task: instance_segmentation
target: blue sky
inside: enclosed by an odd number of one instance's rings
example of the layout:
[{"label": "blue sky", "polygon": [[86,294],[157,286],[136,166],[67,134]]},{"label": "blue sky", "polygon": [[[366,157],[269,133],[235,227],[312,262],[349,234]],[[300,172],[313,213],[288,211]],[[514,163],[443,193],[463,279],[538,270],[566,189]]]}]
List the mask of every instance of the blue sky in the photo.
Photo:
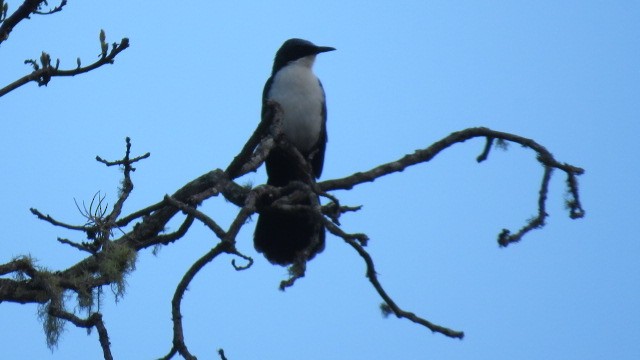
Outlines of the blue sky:
[{"label": "blue sky", "polygon": [[[640,201],[638,160],[640,123],[640,3],[633,1],[504,1],[304,2],[160,2],[148,3],[118,1],[106,3],[70,2],[60,14],[23,21],[0,48],[0,82],[5,85],[30,71],[23,59],[38,58],[42,49],[61,60],[61,68],[73,68],[78,55],[87,65],[99,54],[98,32],[105,29],[109,43],[129,36],[132,45],[110,66],[73,78],[56,78],[44,89],[30,83],[0,99],[3,205],[0,209],[0,262],[29,253],[48,269],[65,269],[84,256],[55,242],[56,237],[79,237],[35,219],[28,210],[31,206],[67,222],[83,223],[73,201],[89,201],[98,189],[114,203],[121,173],[93,161],[96,154],[112,160],[122,157],[126,135],[133,139],[133,153],[152,152],[132,176],[136,187],[124,210],[130,212],[155,202],[206,171],[226,167],[258,123],[261,92],[277,48],[288,38],[301,37],[339,50],[319,56],[315,67],[328,95],[329,137],[323,180],[340,177],[375,166],[427,146],[454,131],[479,125],[532,138],[547,147],[558,159],[587,169],[579,179],[587,218],[574,221],[567,216],[563,173],[555,172],[549,191],[547,228],[530,233],[523,242],[501,250],[494,241],[502,228],[517,229],[536,211],[537,189],[542,172],[533,153],[512,145],[507,152],[494,151],[486,163],[474,162],[484,143],[474,140],[449,149],[431,162],[336,195],[346,204],[364,206],[362,211],[341,218],[346,232],[367,232],[381,281],[399,305],[436,323],[466,332],[462,342],[434,334],[407,321],[380,316],[379,298],[365,278],[363,261],[342,240],[329,236],[326,250],[309,264],[306,277],[285,293],[276,290],[287,269],[270,265],[252,249],[253,222],[240,233],[238,248],[257,259],[252,269],[236,273],[224,257],[207,266],[190,286],[183,302],[185,333],[190,350],[201,358],[213,358],[222,346],[230,359],[428,359],[640,359],[640,244],[637,218]],[[108,294],[103,310],[115,358],[156,358],[168,352],[171,343],[170,300],[176,285],[190,265],[216,243],[203,226],[196,224],[185,238],[155,255],[142,252],[124,298],[116,304]],[[54,353],[47,348],[35,306],[1,303],[0,339],[6,358],[44,359],[101,358],[97,335],[69,326]],[[214,197],[201,209],[227,226],[237,209]],[[263,169],[240,180],[258,185],[265,180]]]}]

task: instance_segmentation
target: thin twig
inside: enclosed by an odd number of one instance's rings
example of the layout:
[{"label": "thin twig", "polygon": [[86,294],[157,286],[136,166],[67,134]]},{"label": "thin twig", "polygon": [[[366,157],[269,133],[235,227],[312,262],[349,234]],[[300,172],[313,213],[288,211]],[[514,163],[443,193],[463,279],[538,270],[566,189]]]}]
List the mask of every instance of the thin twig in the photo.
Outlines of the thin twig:
[{"label": "thin twig", "polygon": [[181,302],[187,287],[201,269],[219,255],[228,251],[232,246],[230,243],[222,241],[194,263],[185,274],[176,288],[172,301],[173,339],[173,344],[172,348],[169,352],[163,359],[169,359],[176,351],[186,359],[195,359],[195,356],[190,353],[185,343],[182,323],[181,306]]},{"label": "thin twig", "polygon": [[355,240],[353,235],[349,236],[336,226],[327,220],[325,224],[330,231],[336,235],[341,237],[346,242],[355,249],[365,262],[367,270],[366,275],[369,280],[390,310],[399,318],[405,318],[413,322],[421,325],[427,328],[433,332],[437,332],[449,337],[462,339],[465,336],[463,332],[454,330],[434,324],[425,319],[418,316],[413,313],[402,310],[385,291],[378,279],[373,260],[366,250]]},{"label": "thin twig", "polygon": [[34,12],[34,14],[41,15],[49,15],[62,11],[62,8],[67,5],[67,0],[61,0],[60,4],[49,10],[45,12],[37,11]]},{"label": "thin twig", "polygon": [[67,224],[56,220],[49,215],[45,215],[35,208],[31,208],[30,211],[41,220],[43,220],[55,226],[62,227],[71,230],[75,230],[79,231],[86,232],[89,228],[83,225],[82,226],[74,225]]},{"label": "thin twig", "polygon": [[218,351],[219,357],[220,355],[221,360],[227,360],[227,358],[226,357],[223,349],[219,349]]},{"label": "thin twig", "polygon": [[478,163],[485,161],[488,157],[490,150],[491,150],[494,139],[493,137],[487,137],[486,140],[485,146],[482,152],[476,159]]},{"label": "thin twig", "polygon": [[546,166],[544,168],[544,172],[540,187],[538,201],[538,212],[537,216],[528,221],[526,225],[520,229],[517,233],[513,234],[512,235],[508,229],[503,229],[498,238],[498,244],[503,247],[505,247],[512,243],[518,242],[525,234],[534,229],[543,227],[545,224],[545,219],[548,215],[546,212],[546,203],[548,190],[548,186],[553,168]]},{"label": "thin twig", "polygon": [[93,254],[97,253],[96,252],[93,248],[93,247],[88,246],[84,243],[77,243],[72,241],[68,239],[57,237],[57,241],[63,244],[68,245],[81,251],[86,252]]}]

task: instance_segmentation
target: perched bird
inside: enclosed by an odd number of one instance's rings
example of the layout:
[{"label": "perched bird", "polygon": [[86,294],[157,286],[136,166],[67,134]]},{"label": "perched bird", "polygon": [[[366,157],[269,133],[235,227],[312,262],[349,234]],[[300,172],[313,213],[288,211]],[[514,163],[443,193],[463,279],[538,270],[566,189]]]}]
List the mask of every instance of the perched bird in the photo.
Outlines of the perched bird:
[{"label": "perched bird", "polygon": [[[326,122],[327,116],[325,94],[321,83],[312,71],[313,65],[317,54],[335,50],[331,47],[317,46],[308,41],[296,38],[285,41],[276,54],[271,75],[265,85],[263,92],[262,117],[267,115],[268,101],[275,101],[280,105],[283,114],[282,130],[286,138],[309,161],[314,177],[319,178],[322,172],[327,138]],[[308,249],[315,239],[315,246],[309,249],[308,260],[324,249],[325,235],[325,227],[306,212],[294,213],[268,209],[259,215],[254,235],[254,246],[258,252],[262,252],[271,263],[285,265],[293,263],[303,250]],[[265,160],[268,179],[267,184],[280,187],[285,186],[292,181],[305,181],[305,176],[297,161],[282,149],[274,148]],[[310,205],[309,201],[301,204]]]}]

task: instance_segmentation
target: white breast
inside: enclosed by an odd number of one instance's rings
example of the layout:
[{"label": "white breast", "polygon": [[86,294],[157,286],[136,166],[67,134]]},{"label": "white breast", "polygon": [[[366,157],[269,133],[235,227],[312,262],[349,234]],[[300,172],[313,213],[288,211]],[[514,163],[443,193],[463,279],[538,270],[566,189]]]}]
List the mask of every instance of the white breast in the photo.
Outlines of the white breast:
[{"label": "white breast", "polygon": [[301,151],[308,151],[317,143],[322,127],[322,108],[324,100],[324,94],[319,82],[308,64],[303,62],[294,62],[278,71],[275,76],[267,96],[280,104],[284,112],[283,131],[288,139]]}]

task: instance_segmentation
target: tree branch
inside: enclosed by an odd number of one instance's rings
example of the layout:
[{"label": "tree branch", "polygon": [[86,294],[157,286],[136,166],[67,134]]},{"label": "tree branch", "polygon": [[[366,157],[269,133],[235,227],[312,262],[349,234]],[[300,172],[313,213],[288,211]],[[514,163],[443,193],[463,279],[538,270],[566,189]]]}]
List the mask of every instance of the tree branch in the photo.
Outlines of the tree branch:
[{"label": "tree branch", "polygon": [[[234,178],[259,165],[268,154],[259,144],[269,141],[285,149],[289,149],[300,166],[307,166],[306,161],[281,138],[277,129],[279,121],[272,122],[267,118],[261,122],[251,138],[225,171],[219,169],[203,174],[161,201],[121,218],[122,207],[133,187],[130,177],[133,162],[146,158],[148,154],[131,159],[129,138],[124,159],[112,162],[97,159],[104,164],[124,166],[123,186],[118,200],[108,215],[99,202],[97,211],[85,210],[94,218],[93,222],[107,225],[96,227],[103,233],[104,245],[95,249],[95,253],[65,270],[52,273],[38,270],[28,258],[19,258],[0,266],[0,276],[14,274],[15,280],[0,278],[0,301],[59,304],[48,308],[54,316],[83,325],[73,314],[63,312],[61,293],[68,289],[79,294],[106,285],[122,282],[123,276],[131,269],[138,251],[175,241],[185,235],[195,219],[204,223],[221,241],[192,265],[176,288],[172,302],[174,329],[173,347],[165,357],[170,358],[178,353],[188,359],[194,358],[186,346],[182,327],[181,300],[188,285],[202,268],[222,253],[236,255],[248,261],[247,266],[238,266],[232,261],[234,268],[241,270],[250,267],[253,259],[238,252],[235,246],[237,234],[265,197],[269,197],[268,206],[285,211],[306,211],[318,218],[331,233],[343,239],[362,257],[367,267],[366,276],[384,301],[383,311],[411,321],[449,337],[462,338],[465,334],[432,323],[399,307],[383,288],[377,278],[373,260],[364,247],[368,239],[365,234],[348,234],[337,226],[340,214],[360,208],[340,206],[338,199],[325,192],[338,189],[350,189],[358,185],[430,160],[450,146],[477,137],[487,138],[479,162],[487,159],[493,142],[513,142],[534,150],[544,170],[538,197],[538,215],[512,236],[506,229],[500,236],[501,246],[518,241],[529,231],[544,225],[548,187],[553,168],[567,173],[567,203],[571,218],[579,218],[585,215],[579,199],[577,176],[584,173],[583,169],[556,161],[550,152],[533,140],[484,128],[473,128],[453,133],[426,148],[364,172],[358,172],[340,179],[329,180],[316,184],[312,176],[309,182],[294,182],[281,188],[265,185],[251,190],[234,182]],[[211,218],[196,208],[205,200],[219,194],[240,208],[236,217],[226,232]],[[95,226],[75,226],[62,223],[34,209],[34,214],[44,221],[73,230],[87,232]],[[306,260],[302,259],[290,267],[291,278],[282,283],[286,287],[305,274]],[[188,215],[175,233],[165,233],[166,224],[181,211]],[[108,336],[101,320],[91,320],[99,332],[101,345],[107,359]],[[132,230],[123,233],[119,238],[111,239],[110,230],[116,226],[124,226],[138,219]],[[317,200],[319,195],[327,197],[331,202],[322,208]],[[120,273],[115,274],[104,264],[110,260]],[[307,198],[309,205],[299,205],[299,200]],[[273,115],[274,119],[280,116],[276,105]],[[276,127],[266,134],[267,124]]]},{"label": "tree branch", "polygon": [[[34,12],[34,14],[41,15],[49,15],[58,12],[62,11],[62,8],[67,5],[67,0],[61,0],[60,4],[49,10],[45,12],[37,11]],[[45,1],[44,1],[45,3],[47,2]]]},{"label": "tree branch", "polygon": [[11,15],[5,19],[0,25],[0,44],[8,39],[9,35],[15,26],[21,21],[28,18],[30,14],[36,12],[40,8],[41,4],[45,2],[45,0],[25,0],[21,6]]},{"label": "tree branch", "polygon": [[66,320],[78,327],[89,329],[93,327],[97,328],[100,343],[103,351],[104,360],[113,360],[113,358],[110,347],[110,343],[108,333],[103,321],[101,313],[97,312],[93,313],[87,318],[83,319],[71,313],[65,311],[57,307],[49,307],[49,315]]},{"label": "tree branch", "polygon": [[377,274],[373,260],[368,252],[362,246],[368,241],[368,237],[364,234],[347,234],[331,222],[325,219],[325,225],[332,234],[341,238],[348,244],[355,249],[365,262],[366,266],[366,276],[369,280],[375,289],[384,301],[382,308],[384,314],[394,313],[399,318],[405,318],[413,322],[421,325],[427,328],[433,332],[437,332],[449,337],[463,339],[464,333],[460,331],[456,331],[439,325],[434,324],[423,318],[418,316],[413,313],[402,310],[388,294],[384,289],[377,278]]},{"label": "tree branch", "polygon": [[[107,64],[113,64],[117,55],[124,50],[129,47],[129,38],[123,38],[120,43],[113,43],[111,51],[108,53],[104,52],[100,58],[95,62],[85,67],[78,66],[76,69],[66,70],[59,70],[58,65],[54,66],[47,62],[43,63],[41,68],[39,67],[29,74],[0,89],[0,97],[1,97],[23,85],[33,81],[38,83],[39,86],[47,85],[49,81],[52,77],[61,77],[74,76],[88,72]],[[28,60],[27,63],[35,64],[35,60]]]},{"label": "tree branch", "polygon": [[511,243],[519,241],[523,235],[533,229],[543,227],[546,215],[545,208],[547,191],[552,169],[559,169],[568,175],[569,197],[566,203],[570,211],[570,218],[575,219],[583,217],[585,213],[579,198],[576,176],[584,174],[584,169],[564,163],[559,163],[547,149],[533,140],[516,135],[497,131],[482,127],[477,127],[455,132],[424,149],[418,150],[397,160],[376,167],[364,172],[358,172],[344,178],[324,181],[318,184],[323,191],[342,189],[348,190],[361,183],[372,182],[381,177],[392,173],[404,171],[408,167],[422,163],[428,162],[445,149],[455,144],[479,137],[487,137],[487,143],[482,153],[478,158],[478,162],[486,160],[489,153],[489,146],[494,140],[507,141],[519,144],[536,152],[538,160],[545,170],[539,194],[538,207],[538,216],[528,222],[528,224],[515,234],[511,236],[509,230],[503,229],[498,238],[499,246],[506,246]]}]

